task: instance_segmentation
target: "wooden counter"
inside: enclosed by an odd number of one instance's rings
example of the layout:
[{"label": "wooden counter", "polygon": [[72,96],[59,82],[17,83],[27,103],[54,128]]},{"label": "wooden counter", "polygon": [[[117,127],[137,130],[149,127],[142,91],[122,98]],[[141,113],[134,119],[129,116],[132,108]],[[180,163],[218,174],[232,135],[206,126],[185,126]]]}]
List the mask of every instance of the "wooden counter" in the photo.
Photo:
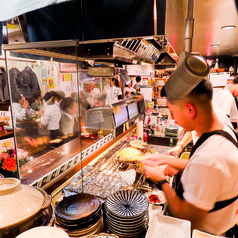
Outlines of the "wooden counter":
[{"label": "wooden counter", "polygon": [[[0,133],[0,140],[3,139],[9,138],[14,136],[14,134],[13,130],[1,130]],[[24,130],[20,128],[18,128],[17,130],[16,128],[16,133],[18,133]]]},{"label": "wooden counter", "polygon": [[[78,172],[89,163],[122,138],[126,136],[129,132],[135,128],[135,124],[130,128],[124,132],[114,139],[112,137],[111,133],[106,136],[102,139],[81,139],[77,138],[70,141],[36,158],[34,158],[28,162],[20,168],[20,172],[21,182],[24,184],[40,187],[50,194],[59,188],[62,184],[66,183]],[[93,152],[87,154],[88,150],[92,151],[92,148],[94,148]],[[80,161],[82,155],[82,164]],[[100,144],[100,147],[96,146]]]},{"label": "wooden counter", "polygon": [[[95,140],[91,139],[85,139],[79,140],[81,139],[77,138],[56,148],[38,157],[27,163],[20,168],[20,172],[21,182],[25,184],[30,184],[44,176],[44,175],[49,173],[54,169],[60,166],[65,163],[71,158],[77,155],[82,151],[89,147],[97,141],[95,138]],[[81,150],[79,149],[82,148]]]},{"label": "wooden counter", "polygon": [[13,131],[3,130],[1,130],[0,133],[0,140],[3,139],[11,137],[13,137]]}]

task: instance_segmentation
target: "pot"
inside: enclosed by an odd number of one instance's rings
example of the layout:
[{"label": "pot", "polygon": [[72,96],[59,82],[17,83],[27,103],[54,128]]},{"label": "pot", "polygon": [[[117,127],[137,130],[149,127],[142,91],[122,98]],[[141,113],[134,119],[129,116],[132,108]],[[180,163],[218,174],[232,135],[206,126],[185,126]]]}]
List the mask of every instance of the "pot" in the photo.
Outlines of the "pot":
[{"label": "pot", "polygon": [[51,201],[51,196],[49,195],[42,189],[26,185],[21,184],[19,179],[13,178],[4,178],[0,180],[0,229],[0,238],[13,238],[25,231],[29,229],[38,225],[41,217],[45,209],[49,208]]}]

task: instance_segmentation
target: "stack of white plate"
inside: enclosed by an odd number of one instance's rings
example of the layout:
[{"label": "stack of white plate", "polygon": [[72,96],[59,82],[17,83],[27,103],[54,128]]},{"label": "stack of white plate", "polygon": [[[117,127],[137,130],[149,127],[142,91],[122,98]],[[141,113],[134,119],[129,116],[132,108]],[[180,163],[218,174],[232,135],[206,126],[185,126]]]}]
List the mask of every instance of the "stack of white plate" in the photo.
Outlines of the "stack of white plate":
[{"label": "stack of white plate", "polygon": [[136,237],[137,238],[144,237],[148,226],[148,207],[149,203],[147,197],[135,191],[127,190],[122,190],[124,191],[119,191],[109,196],[106,201],[105,206],[106,223],[108,231],[109,231],[121,237],[128,237],[132,238]]}]

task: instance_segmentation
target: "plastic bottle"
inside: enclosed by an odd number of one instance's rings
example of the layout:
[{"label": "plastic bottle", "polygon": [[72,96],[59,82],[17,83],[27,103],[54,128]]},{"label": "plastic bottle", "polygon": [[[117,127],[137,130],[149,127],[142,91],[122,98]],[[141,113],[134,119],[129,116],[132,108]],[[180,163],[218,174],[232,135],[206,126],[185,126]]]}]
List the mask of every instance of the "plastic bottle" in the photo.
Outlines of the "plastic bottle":
[{"label": "plastic bottle", "polygon": [[173,138],[170,138],[169,145],[169,146],[173,147],[174,146],[173,142]]}]

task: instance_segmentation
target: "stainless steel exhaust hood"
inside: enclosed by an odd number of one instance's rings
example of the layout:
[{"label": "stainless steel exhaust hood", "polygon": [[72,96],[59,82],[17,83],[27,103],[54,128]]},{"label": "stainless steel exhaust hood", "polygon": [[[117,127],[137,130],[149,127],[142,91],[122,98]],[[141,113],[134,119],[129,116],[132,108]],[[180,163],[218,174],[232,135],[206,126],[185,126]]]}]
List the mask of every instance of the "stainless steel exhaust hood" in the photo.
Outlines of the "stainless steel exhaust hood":
[{"label": "stainless steel exhaust hood", "polygon": [[[28,53],[33,50],[30,44],[34,45],[39,43],[39,48],[35,47],[36,50],[41,50],[42,55],[46,55],[46,57],[62,58],[62,55],[73,56],[78,56],[78,61],[91,60],[103,62],[115,62],[125,64],[139,64],[142,62],[153,64],[158,64],[177,63],[172,53],[166,48],[170,45],[165,36],[166,0],[153,0],[155,1],[133,0],[130,1],[124,0],[115,3],[109,0],[97,0],[88,1],[84,0],[78,1],[74,0],[66,3],[52,6],[29,13],[19,17],[22,32],[24,36],[25,41],[31,41],[25,44],[29,45]],[[52,42],[76,42],[77,48],[75,55],[75,44],[71,47],[47,47]],[[98,7],[92,8],[92,4]]]},{"label": "stainless steel exhaust hood", "polygon": [[[150,63],[151,64],[176,63],[176,61],[173,57],[173,55],[166,52],[165,45],[163,44],[169,45],[167,41],[164,36],[159,36],[155,37],[151,37],[131,38],[125,39],[103,40],[87,42],[79,42],[78,56],[86,59],[103,61],[120,61],[125,63],[134,64],[140,64],[140,62]],[[161,38],[164,40],[160,42]]]},{"label": "stainless steel exhaust hood", "polygon": [[[42,56],[58,58],[62,58],[64,55],[72,57],[72,59],[77,56],[79,61],[92,60],[96,63],[97,62],[113,62],[115,67],[120,61],[123,64],[139,64],[142,62],[153,64],[174,63],[175,65],[176,61],[172,58],[174,57],[167,52],[166,51],[164,45],[160,42],[162,38],[164,43],[165,36],[158,36],[156,37],[146,37],[122,39],[99,40],[89,41],[79,41],[75,40],[67,41],[43,42],[28,43],[5,45],[3,45],[3,49],[12,50],[19,53],[30,54],[34,54],[36,53]],[[169,44],[166,40],[167,47]]]}]

